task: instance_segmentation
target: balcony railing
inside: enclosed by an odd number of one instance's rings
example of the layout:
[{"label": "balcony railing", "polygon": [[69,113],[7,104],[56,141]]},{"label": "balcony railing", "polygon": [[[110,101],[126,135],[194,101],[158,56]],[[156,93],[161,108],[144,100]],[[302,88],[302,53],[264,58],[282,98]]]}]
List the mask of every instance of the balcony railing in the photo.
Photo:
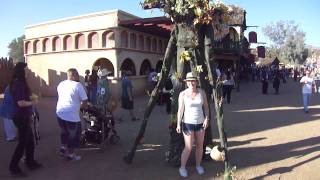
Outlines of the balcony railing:
[{"label": "balcony railing", "polygon": [[233,41],[229,39],[225,39],[221,41],[215,41],[214,44],[214,48],[217,50],[235,51],[239,51],[241,46],[240,47],[240,42]]}]

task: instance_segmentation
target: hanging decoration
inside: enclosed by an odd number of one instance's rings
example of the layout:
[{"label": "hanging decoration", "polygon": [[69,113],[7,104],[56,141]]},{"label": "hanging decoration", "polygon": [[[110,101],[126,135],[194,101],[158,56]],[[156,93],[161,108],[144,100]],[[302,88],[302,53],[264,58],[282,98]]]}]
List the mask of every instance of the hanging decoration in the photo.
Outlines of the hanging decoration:
[{"label": "hanging decoration", "polygon": [[249,43],[257,43],[257,33],[253,31],[249,32]]},{"label": "hanging decoration", "polygon": [[265,58],[265,47],[263,46],[257,46],[258,57]]}]

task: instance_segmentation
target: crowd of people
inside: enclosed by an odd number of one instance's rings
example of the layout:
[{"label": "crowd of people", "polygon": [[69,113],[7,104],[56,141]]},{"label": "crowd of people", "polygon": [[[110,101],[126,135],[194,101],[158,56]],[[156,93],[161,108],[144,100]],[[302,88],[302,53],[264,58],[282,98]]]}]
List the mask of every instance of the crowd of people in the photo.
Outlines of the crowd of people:
[{"label": "crowd of people", "polygon": [[[61,143],[59,153],[61,156],[69,160],[80,160],[81,158],[74,150],[80,146],[81,126],[80,107],[85,107],[89,103],[95,106],[104,114],[110,113],[108,107],[108,103],[112,96],[110,87],[110,83],[107,77],[111,73],[105,68],[94,68],[92,71],[86,70],[84,86],[80,81],[79,74],[76,69],[72,68],[67,71],[67,79],[59,83],[57,87],[58,99],[56,108],[57,122],[61,130],[60,137]],[[29,169],[34,170],[41,168],[42,164],[35,160],[34,153],[35,146],[34,135],[31,125],[32,120],[31,115],[35,110],[35,106],[38,102],[37,98],[33,97],[27,81],[25,70],[28,64],[20,62],[15,65],[9,86],[5,89],[3,102],[0,109],[0,114],[3,119],[6,138],[6,140],[10,142],[18,140],[16,148],[12,156],[9,168],[11,175],[15,177],[24,177],[27,175],[19,168],[19,163],[23,156],[25,156],[25,164]],[[178,103],[177,124],[176,131],[183,134],[185,146],[181,155],[181,165],[179,169],[179,174],[183,177],[188,177],[188,172],[186,167],[192,148],[194,142],[196,146],[195,156],[196,162],[196,170],[200,175],[204,173],[204,169],[201,165],[203,153],[203,145],[205,130],[208,126],[209,122],[209,107],[204,90],[198,87],[197,77],[192,72],[188,72],[185,79],[186,89],[181,92],[179,96]],[[272,82],[275,94],[279,94],[280,82],[285,83],[290,73],[287,69],[258,68],[253,71],[252,78],[253,81],[260,80],[262,83],[262,93],[267,95],[268,89],[268,83]],[[309,112],[309,107],[312,92],[317,92],[315,74],[312,69],[296,70],[290,72],[294,81],[299,81],[302,87],[303,109],[305,113]],[[132,121],[139,120],[134,112],[134,103],[133,86],[129,76],[131,75],[130,71],[123,71],[121,85],[121,107],[129,112]],[[231,103],[231,93],[235,86],[235,73],[229,67],[224,70],[218,70],[218,78],[220,78],[223,85],[223,98],[227,104]],[[161,98],[165,99],[167,106],[167,112],[170,113],[171,109],[170,93],[173,87],[170,77],[162,91]],[[153,69],[148,76],[148,93],[150,94],[155,87],[157,82],[157,74]],[[121,115],[118,120],[122,121]]]},{"label": "crowd of people", "polygon": [[[61,143],[59,153],[63,157],[68,160],[80,160],[82,157],[75,153],[75,149],[80,147],[81,128],[80,107],[86,107],[88,103],[98,108],[104,114],[110,113],[108,107],[108,103],[111,98],[110,83],[107,77],[110,73],[106,68],[94,68],[91,72],[91,76],[89,70],[85,70],[85,78],[84,87],[80,80],[79,72],[76,69],[72,68],[67,71],[67,79],[59,83],[57,87],[58,100],[56,108],[57,122],[61,130],[60,135],[60,139]],[[26,72],[27,64],[23,62],[18,62],[15,66],[13,70],[12,78],[4,93],[4,99],[0,107],[0,115],[3,120],[6,139],[9,142],[18,141],[16,148],[12,156],[9,166],[9,170],[12,177],[25,177],[28,175],[20,168],[19,163],[24,156],[26,166],[31,170],[35,170],[41,168],[42,164],[35,160],[34,152],[35,152],[35,127],[32,127],[34,119],[32,115],[36,112],[35,106],[38,102],[37,96],[32,93],[26,78]],[[131,81],[128,77],[130,71],[123,71],[122,78],[121,107],[129,111],[132,121],[138,120],[133,111],[134,105],[133,87]]]},{"label": "crowd of people", "polygon": [[268,82],[272,82],[274,90],[274,94],[279,94],[280,83],[286,84],[287,79],[291,76],[294,82],[299,82],[301,86],[302,91],[302,95],[303,109],[305,113],[309,113],[309,107],[311,98],[313,93],[320,92],[317,88],[320,84],[319,79],[319,75],[317,69],[309,67],[297,68],[287,68],[281,67],[282,68],[277,67],[270,67],[252,68],[251,74],[252,76],[252,81],[259,80],[262,82],[262,94],[268,94]]}]

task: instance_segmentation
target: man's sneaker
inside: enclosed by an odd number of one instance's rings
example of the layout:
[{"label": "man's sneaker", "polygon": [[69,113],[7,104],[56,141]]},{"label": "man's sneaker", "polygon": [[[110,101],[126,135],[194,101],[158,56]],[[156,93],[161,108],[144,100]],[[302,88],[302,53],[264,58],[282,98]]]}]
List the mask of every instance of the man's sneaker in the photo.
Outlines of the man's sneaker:
[{"label": "man's sneaker", "polygon": [[15,168],[10,168],[10,171],[11,177],[16,178],[22,178],[27,177],[27,174],[22,171],[19,167]]},{"label": "man's sneaker", "polygon": [[201,166],[197,166],[196,169],[199,175],[205,174],[204,173],[204,168]]},{"label": "man's sneaker", "polygon": [[77,161],[81,160],[81,156],[77,155],[73,153],[74,154],[70,154],[66,155],[66,159],[72,161]]},{"label": "man's sneaker", "polygon": [[188,173],[186,169],[184,168],[179,168],[179,173],[181,177],[188,177]]},{"label": "man's sneaker", "polygon": [[60,156],[64,157],[66,154],[66,149],[62,148],[60,148],[59,153]]},{"label": "man's sneaker", "polygon": [[32,170],[36,170],[44,166],[36,161],[31,162],[33,163],[26,163],[26,165],[28,168],[28,169]]},{"label": "man's sneaker", "polygon": [[18,140],[17,137],[13,137],[15,138],[7,139],[6,138],[7,142],[14,142]]},{"label": "man's sneaker", "polygon": [[10,174],[12,178],[23,178],[27,177],[27,174],[21,171],[13,172],[15,171],[10,171]]}]

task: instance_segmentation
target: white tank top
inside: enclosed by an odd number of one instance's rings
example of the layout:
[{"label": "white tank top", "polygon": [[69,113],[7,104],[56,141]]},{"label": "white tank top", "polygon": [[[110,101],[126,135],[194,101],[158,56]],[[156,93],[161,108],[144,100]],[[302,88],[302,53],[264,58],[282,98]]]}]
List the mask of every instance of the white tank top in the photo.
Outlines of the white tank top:
[{"label": "white tank top", "polygon": [[203,96],[199,89],[199,91],[193,99],[191,97],[187,96],[187,93],[185,89],[184,93],[184,97],[183,98],[185,107],[184,110],[184,116],[183,121],[184,123],[193,124],[200,124],[204,122],[203,105]]}]

